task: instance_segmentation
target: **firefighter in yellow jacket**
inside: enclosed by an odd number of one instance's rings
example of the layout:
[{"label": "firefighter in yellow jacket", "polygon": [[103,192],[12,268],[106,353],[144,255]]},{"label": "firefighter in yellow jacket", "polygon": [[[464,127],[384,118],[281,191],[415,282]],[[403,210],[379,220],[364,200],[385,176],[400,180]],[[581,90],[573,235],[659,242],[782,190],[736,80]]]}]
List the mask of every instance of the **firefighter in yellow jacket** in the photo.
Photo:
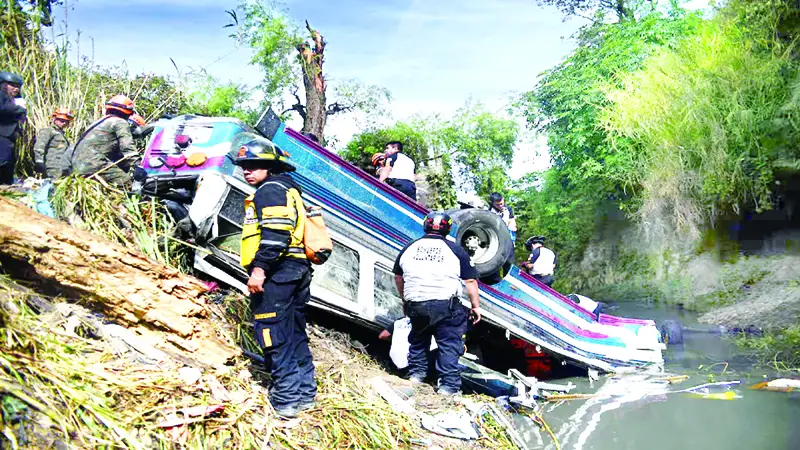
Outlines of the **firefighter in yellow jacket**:
[{"label": "firefighter in yellow jacket", "polygon": [[245,135],[244,144],[238,150],[236,164],[242,167],[246,181],[257,188],[256,192],[245,200],[245,212],[241,248],[242,265],[249,271],[248,289],[251,294],[251,309],[254,315],[255,334],[265,353],[265,360],[272,362],[270,368],[273,384],[270,390],[270,401],[277,415],[284,417],[295,417],[300,412],[313,408],[316,389],[313,364],[306,331],[305,307],[310,297],[310,266],[304,250],[303,238],[306,215],[299,186],[286,173],[296,170],[287,160],[289,156],[267,139],[253,135]]}]

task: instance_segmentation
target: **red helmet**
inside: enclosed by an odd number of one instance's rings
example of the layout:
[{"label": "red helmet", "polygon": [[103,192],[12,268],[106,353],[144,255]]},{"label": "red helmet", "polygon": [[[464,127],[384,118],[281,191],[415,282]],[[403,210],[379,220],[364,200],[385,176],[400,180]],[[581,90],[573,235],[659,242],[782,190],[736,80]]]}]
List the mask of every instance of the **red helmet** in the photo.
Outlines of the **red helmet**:
[{"label": "red helmet", "polygon": [[383,163],[386,159],[386,155],[383,153],[377,153],[372,156],[371,161],[372,165],[376,167]]},{"label": "red helmet", "polygon": [[73,112],[67,108],[57,108],[51,115],[51,119],[60,119],[69,122],[71,122],[74,118]]},{"label": "red helmet", "polygon": [[144,118],[140,115],[136,113],[133,113],[129,118],[129,120],[133,122],[137,125],[141,127],[146,125],[147,123]]},{"label": "red helmet", "polygon": [[106,111],[111,110],[115,110],[121,112],[126,115],[130,116],[133,112],[134,108],[134,103],[131,99],[124,95],[115,95],[108,100],[105,105]]},{"label": "red helmet", "polygon": [[453,222],[450,216],[443,212],[431,212],[425,217],[423,224],[423,229],[426,234],[439,234],[443,236],[448,235],[452,226]]}]

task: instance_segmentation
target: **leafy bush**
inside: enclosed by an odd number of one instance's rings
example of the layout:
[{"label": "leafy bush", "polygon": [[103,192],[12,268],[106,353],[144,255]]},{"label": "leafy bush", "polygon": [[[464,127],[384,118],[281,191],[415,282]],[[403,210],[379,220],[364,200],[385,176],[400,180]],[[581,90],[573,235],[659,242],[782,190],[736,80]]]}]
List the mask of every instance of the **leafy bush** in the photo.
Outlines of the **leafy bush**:
[{"label": "leafy bush", "polygon": [[761,211],[770,208],[774,164],[778,159],[797,158],[800,139],[797,70],[789,48],[772,38],[775,28],[755,28],[725,15],[720,15],[714,19],[703,23],[694,34],[673,48],[664,49],[651,57],[643,70],[626,76],[621,87],[610,88],[608,95],[613,103],[605,109],[603,127],[612,135],[616,154],[616,175],[623,184],[641,196],[640,205],[635,215],[655,239],[668,240],[677,230],[699,238],[703,226],[711,225],[722,214],[739,214],[745,207]]}]

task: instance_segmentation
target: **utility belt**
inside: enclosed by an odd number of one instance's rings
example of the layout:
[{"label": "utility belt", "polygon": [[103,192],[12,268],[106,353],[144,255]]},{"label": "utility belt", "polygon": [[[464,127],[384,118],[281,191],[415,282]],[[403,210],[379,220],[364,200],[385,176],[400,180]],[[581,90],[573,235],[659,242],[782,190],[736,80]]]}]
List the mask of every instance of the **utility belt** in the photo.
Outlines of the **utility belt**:
[{"label": "utility belt", "polygon": [[427,300],[409,301],[403,300],[403,306],[404,310],[411,304],[422,304],[430,302],[449,302],[449,308],[451,311],[456,309],[457,306],[461,304],[460,298],[456,293],[447,299],[433,299]]},{"label": "utility belt", "polygon": [[393,185],[398,184],[398,182],[404,182],[414,184],[414,181],[406,179],[389,178],[386,180],[388,184]]}]

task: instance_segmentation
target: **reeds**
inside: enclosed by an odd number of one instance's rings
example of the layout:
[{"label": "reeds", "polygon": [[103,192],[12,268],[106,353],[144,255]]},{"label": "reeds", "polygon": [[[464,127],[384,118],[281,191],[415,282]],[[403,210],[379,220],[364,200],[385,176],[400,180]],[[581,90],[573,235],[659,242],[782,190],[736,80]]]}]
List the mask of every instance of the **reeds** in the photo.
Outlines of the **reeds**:
[{"label": "reeds", "polygon": [[[17,290],[4,278],[0,294],[0,323],[4,327],[0,339],[0,389],[3,435],[12,448],[47,448],[61,443],[73,448],[177,448],[221,448],[240,449],[261,448],[271,442],[281,448],[408,448],[420,429],[409,418],[393,411],[380,397],[368,391],[359,375],[364,361],[357,358],[338,369],[327,363],[318,372],[318,407],[304,414],[302,422],[293,424],[278,421],[272,414],[264,387],[251,376],[246,360],[216,371],[206,371],[198,381],[186,381],[175,368],[140,364],[115,353],[107,341],[76,330],[76,335],[64,328],[64,318],[57,313],[41,317],[27,306],[24,292]],[[223,404],[223,411],[202,417],[195,423],[166,429],[158,426],[171,409]],[[214,390],[215,380],[224,387],[225,396]],[[70,313],[81,317],[80,307]],[[64,308],[55,308],[63,314]]]},{"label": "reeds", "polygon": [[136,195],[127,195],[106,187],[94,179],[75,176],[71,176],[58,181],[52,199],[52,203],[57,216],[80,228],[105,237],[112,241],[130,248],[137,249],[149,257],[168,266],[188,271],[187,257],[190,253],[190,247],[171,237],[175,224],[165,207],[153,199],[143,199]]},{"label": "reeds", "polygon": [[148,120],[156,119],[164,112],[175,112],[188,104],[190,95],[184,92],[179,83],[175,83],[162,76],[145,74],[132,77],[125,66],[106,68],[99,68],[94,61],[93,48],[85,49],[80,37],[73,41],[68,38],[66,22],[55,24],[49,28],[41,28],[36,11],[22,11],[9,6],[0,10],[0,51],[0,70],[14,72],[23,77],[24,81],[22,92],[27,104],[27,119],[23,136],[17,143],[18,163],[18,173],[29,173],[32,166],[32,148],[36,132],[51,123],[51,113],[58,107],[70,108],[76,117],[65,131],[72,142],[94,121],[102,116],[104,102],[113,95],[124,94],[132,98],[136,104],[136,110]]}]

